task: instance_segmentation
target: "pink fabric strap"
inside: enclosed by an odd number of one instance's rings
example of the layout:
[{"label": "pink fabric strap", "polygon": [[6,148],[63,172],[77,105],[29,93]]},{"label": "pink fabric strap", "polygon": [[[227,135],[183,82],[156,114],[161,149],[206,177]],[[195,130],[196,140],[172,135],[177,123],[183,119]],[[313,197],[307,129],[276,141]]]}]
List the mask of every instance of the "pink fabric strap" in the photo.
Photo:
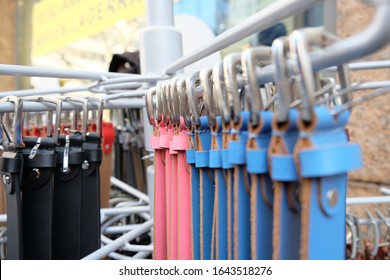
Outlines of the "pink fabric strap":
[{"label": "pink fabric strap", "polygon": [[[167,239],[166,216],[166,200],[165,177],[165,150],[160,148],[158,141],[160,137],[155,136],[154,145],[156,146],[155,155],[154,168],[155,166],[154,189],[154,259],[159,260],[163,260],[167,259]],[[165,135],[165,126],[163,122],[159,128],[160,135],[164,133]]]},{"label": "pink fabric strap", "polygon": [[192,259],[193,254],[192,253],[191,230],[191,201],[190,168],[189,164],[187,163],[185,150],[188,149],[188,139],[187,130],[183,124],[178,135],[173,138],[173,142],[174,148],[178,150],[178,173],[177,171],[178,179],[178,236],[179,245],[178,258],[181,260],[188,260]]}]

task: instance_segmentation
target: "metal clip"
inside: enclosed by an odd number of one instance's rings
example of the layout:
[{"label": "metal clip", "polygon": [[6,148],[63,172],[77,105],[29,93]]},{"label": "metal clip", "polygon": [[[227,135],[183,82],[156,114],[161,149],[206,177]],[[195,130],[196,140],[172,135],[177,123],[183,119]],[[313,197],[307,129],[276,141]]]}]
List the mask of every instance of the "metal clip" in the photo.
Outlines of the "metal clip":
[{"label": "metal clip", "polygon": [[37,140],[37,141],[35,145],[32,149],[29,156],[28,157],[29,159],[33,159],[35,156],[39,147],[41,144],[41,138],[40,136]]},{"label": "metal clip", "polygon": [[62,172],[64,173],[68,173],[70,171],[69,166],[69,155],[70,143],[70,139],[69,135],[66,135],[65,138],[65,145],[64,154],[63,165]]}]

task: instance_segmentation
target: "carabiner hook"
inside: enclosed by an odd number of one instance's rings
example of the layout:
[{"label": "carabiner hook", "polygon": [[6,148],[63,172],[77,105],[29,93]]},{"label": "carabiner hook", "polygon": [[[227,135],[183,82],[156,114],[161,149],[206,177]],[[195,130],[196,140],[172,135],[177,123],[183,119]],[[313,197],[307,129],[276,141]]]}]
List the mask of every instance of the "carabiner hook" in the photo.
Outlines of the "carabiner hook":
[{"label": "carabiner hook", "polygon": [[[12,137],[9,136],[11,141],[12,142],[9,142],[14,144],[16,148],[21,148],[25,147],[23,140],[23,113],[22,115],[23,107],[23,101],[21,98],[14,96],[8,96],[0,99],[0,103],[8,103],[10,102],[14,104],[14,113],[13,122]],[[5,124],[2,122],[3,129],[6,134],[8,134],[6,130]]]},{"label": "carabiner hook", "polygon": [[258,126],[260,119],[260,115],[257,113],[264,110],[264,106],[259,84],[257,81],[256,73],[256,69],[259,63],[262,67],[264,65],[271,64],[271,57],[272,53],[270,47],[262,46],[258,46],[260,47],[251,48],[243,52],[241,57],[241,61],[243,73],[243,78],[245,87],[245,91],[247,102],[247,106],[249,110],[250,114],[250,121],[253,127]]},{"label": "carabiner hook", "polygon": [[183,117],[185,125],[189,130],[192,126],[191,113],[189,108],[187,91],[186,84],[186,79],[182,78],[178,80],[176,85],[179,99],[179,103],[180,115]]},{"label": "carabiner hook", "polygon": [[228,55],[224,58],[223,66],[224,70],[224,77],[227,91],[227,95],[229,102],[229,109],[231,116],[231,121],[235,124],[239,122],[240,118],[241,105],[238,86],[237,80],[237,76],[239,72],[239,68],[241,65],[241,53],[235,52],[237,53],[232,53]]},{"label": "carabiner hook", "polygon": [[157,116],[153,100],[153,97],[156,96],[156,87],[150,87],[148,91],[145,96],[145,100],[146,110],[148,118],[150,125],[154,126]]},{"label": "carabiner hook", "polygon": [[212,68],[205,68],[200,71],[200,82],[203,88],[203,98],[205,102],[205,106],[207,111],[208,121],[208,123],[210,127],[214,127],[216,124],[216,119],[217,109],[216,111],[217,106],[216,106],[213,94],[212,79]]},{"label": "carabiner hook", "polygon": [[199,79],[199,71],[197,71],[189,76],[186,81],[186,83],[188,98],[189,107],[191,112],[192,118],[192,124],[195,125],[200,125],[199,99],[198,98],[196,94],[196,86],[198,85]]},{"label": "carabiner hook", "polygon": [[290,76],[290,72],[287,66],[287,56],[289,48],[289,43],[287,37],[282,37],[275,40],[274,41],[271,47],[272,53],[272,61],[275,67],[274,76],[274,80],[276,88],[278,95],[278,111],[276,116],[278,125],[285,124],[288,120],[289,110],[289,106],[292,100],[291,93],[292,92],[291,85],[289,82]]},{"label": "carabiner hook", "polygon": [[219,110],[221,113],[221,117],[223,122],[225,123],[229,123],[231,119],[230,113],[229,110],[229,104],[224,80],[223,65],[223,61],[220,62],[216,64],[215,64],[212,70],[212,77],[213,83],[215,90],[215,94],[217,102],[216,102],[218,107],[219,104]]}]

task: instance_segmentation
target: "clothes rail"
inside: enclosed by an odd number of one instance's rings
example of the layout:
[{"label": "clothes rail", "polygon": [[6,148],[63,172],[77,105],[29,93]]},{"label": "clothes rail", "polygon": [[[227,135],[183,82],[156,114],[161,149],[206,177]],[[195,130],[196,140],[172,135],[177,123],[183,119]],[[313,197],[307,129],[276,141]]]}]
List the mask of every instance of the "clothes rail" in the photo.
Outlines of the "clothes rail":
[{"label": "clothes rail", "polygon": [[[104,109],[111,109],[132,108],[142,108],[145,106],[145,102],[143,98],[134,98],[130,99],[109,100],[104,106]],[[24,102],[23,107],[23,112],[34,112],[55,110],[54,106],[48,106],[44,103],[30,102]],[[4,103],[0,105],[0,112],[4,113],[7,112],[14,112],[14,105],[11,103]],[[80,106],[64,102],[62,109],[64,111],[80,109]],[[97,105],[91,104],[87,107],[90,109],[97,109]]]},{"label": "clothes rail", "polygon": [[[372,53],[387,45],[390,40],[390,32],[383,32],[384,30],[388,30],[388,16],[390,12],[390,0],[375,0],[376,14],[369,27],[357,34],[332,44],[320,51],[316,51],[310,54],[310,59],[312,63],[313,71],[318,72],[317,71],[363,57]],[[256,75],[258,83],[261,84],[273,81],[273,77],[275,70],[275,65],[270,65],[261,69],[257,68],[256,71]]]},{"label": "clothes rail", "polygon": [[197,61],[243,39],[255,33],[263,30],[292,15],[305,11],[316,3],[324,1],[322,0],[287,0],[283,1],[278,1],[266,7],[240,23],[224,32],[203,47],[196,51],[184,56],[167,66],[163,71],[164,74],[172,75],[177,71]]},{"label": "clothes rail", "polygon": [[390,196],[377,196],[373,197],[351,197],[347,198],[347,205],[364,204],[385,204],[390,203]]},{"label": "clothes rail", "polygon": [[153,219],[151,219],[141,224],[138,228],[131,231],[120,237],[114,241],[87,256],[82,259],[85,260],[95,260],[104,258],[104,257],[120,248],[127,242],[129,242],[144,233],[149,231],[153,225]]},{"label": "clothes rail", "polygon": [[[390,60],[385,60],[381,61],[365,61],[361,62],[349,63],[348,66],[349,70],[355,71],[364,70],[369,70],[385,68],[390,68]],[[337,66],[332,66],[334,67],[329,67],[321,70],[321,72],[332,72],[337,71]]]}]

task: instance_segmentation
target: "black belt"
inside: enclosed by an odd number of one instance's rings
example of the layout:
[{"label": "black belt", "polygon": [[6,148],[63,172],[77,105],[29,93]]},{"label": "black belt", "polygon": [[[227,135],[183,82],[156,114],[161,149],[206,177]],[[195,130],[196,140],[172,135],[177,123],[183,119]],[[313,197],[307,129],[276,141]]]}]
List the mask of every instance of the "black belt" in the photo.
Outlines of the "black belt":
[{"label": "black belt", "polygon": [[101,244],[100,235],[100,167],[102,156],[100,145],[100,138],[93,133],[89,133],[86,140],[83,144],[83,150],[85,154],[85,160],[82,165],[81,175],[82,173],[81,202],[81,226],[80,239],[81,249],[80,253],[82,258],[85,256],[100,248],[100,242]]},{"label": "black belt", "polygon": [[57,159],[57,166],[55,171],[54,188],[53,227],[53,259],[60,259],[64,260],[77,259],[81,258],[80,252],[81,248],[80,240],[81,228],[81,213],[82,175],[82,165],[84,161],[84,154],[78,137],[72,136],[68,145],[68,163],[69,170],[65,172],[63,171],[65,160],[64,154],[66,147],[66,142],[61,136],[61,145],[56,149]]},{"label": "black belt", "polygon": [[7,210],[7,259],[14,260],[23,259],[23,249],[22,228],[21,205],[21,190],[20,173],[22,166],[22,158],[19,153],[5,151],[0,158],[0,172],[6,192]]},{"label": "black belt", "polygon": [[[36,138],[24,139],[26,147],[23,152],[24,163],[22,181],[23,189],[22,193],[23,197],[22,204],[24,252],[24,259],[35,259],[48,260],[52,258],[52,242],[53,202],[54,172],[57,162],[57,157],[54,148],[54,142],[50,139],[42,139],[42,144],[38,147],[32,147],[36,142]],[[36,153],[34,157],[30,156],[32,151]]]}]

